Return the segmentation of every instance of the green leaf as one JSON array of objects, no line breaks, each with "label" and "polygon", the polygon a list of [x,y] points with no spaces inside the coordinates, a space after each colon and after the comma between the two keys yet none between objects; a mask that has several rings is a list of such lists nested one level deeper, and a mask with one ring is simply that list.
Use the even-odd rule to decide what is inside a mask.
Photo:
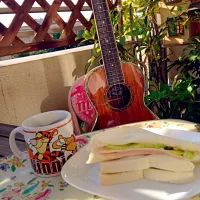
[{"label": "green leaf", "polygon": [[158,55],[156,57],[157,60],[161,59],[161,57],[162,56]]},{"label": "green leaf", "polygon": [[50,184],[47,185],[50,187],[54,187],[54,185]]},{"label": "green leaf", "polygon": [[156,38],[156,41],[159,41],[163,39],[166,35],[164,32],[163,34],[162,34]]},{"label": "green leaf", "polygon": [[36,189],[39,184],[39,180],[38,183],[35,184],[25,189],[22,193],[22,195],[25,195],[31,192],[35,189]]},{"label": "green leaf", "polygon": [[96,52],[99,53],[101,51],[100,47],[96,49]]},{"label": "green leaf", "polygon": [[17,169],[16,168],[13,164],[11,167],[11,171],[13,172]]},{"label": "green leaf", "polygon": [[27,184],[29,185],[33,183],[37,178],[36,176],[35,178],[31,179]]},{"label": "green leaf", "polygon": [[7,188],[2,188],[4,189],[0,189],[0,193],[4,192]]},{"label": "green leaf", "polygon": [[157,43],[156,45],[155,43],[154,48],[156,51],[160,51],[160,47]]},{"label": "green leaf", "polygon": [[91,22],[93,26],[96,26],[96,23],[94,19],[92,19]]},{"label": "green leaf", "polygon": [[148,47],[142,47],[138,46],[138,48],[136,52],[139,52],[147,48]]},{"label": "green leaf", "polygon": [[182,12],[182,10],[183,10],[181,6],[177,6],[177,10],[178,12]]},{"label": "green leaf", "polygon": [[164,115],[163,112],[159,111],[158,114],[159,118],[161,118],[162,119]]},{"label": "green leaf", "polygon": [[160,89],[160,91],[163,91],[170,92],[170,86],[169,88],[168,84],[166,84],[160,83],[160,87],[159,85]]},{"label": "green leaf", "polygon": [[185,25],[186,27],[186,25],[189,21],[189,19],[187,19],[182,22],[184,27]]},{"label": "green leaf", "polygon": [[169,96],[170,103],[171,102],[172,102],[176,100],[178,100],[178,99],[177,95],[172,96],[174,95],[173,94]]},{"label": "green leaf", "polygon": [[86,39],[92,39],[91,33],[87,30],[85,30],[83,34],[83,37]]},{"label": "green leaf", "polygon": [[136,36],[141,35],[142,31],[139,29],[135,30],[132,30],[132,31],[127,34],[131,36]]},{"label": "green leaf", "polygon": [[151,91],[149,95],[148,96],[153,98],[154,100],[159,101],[160,99],[160,91]]},{"label": "green leaf", "polygon": [[122,24],[120,27],[120,30],[123,34],[125,26]]},{"label": "green leaf", "polygon": [[194,37],[190,38],[190,40],[191,42],[199,44],[199,41],[195,38]]},{"label": "green leaf", "polygon": [[172,14],[173,10],[174,12],[175,6],[173,6],[170,11]]},{"label": "green leaf", "polygon": [[190,92],[192,92],[193,88],[191,85],[187,87],[187,90]]},{"label": "green leaf", "polygon": [[190,55],[189,58],[190,61],[195,61],[197,59],[197,55]]},{"label": "green leaf", "polygon": [[144,24],[147,26],[148,21],[148,17],[146,16],[144,20]]},{"label": "green leaf", "polygon": [[122,46],[125,45],[126,39],[124,35],[121,39],[120,37],[120,43]]},{"label": "green leaf", "polygon": [[79,40],[80,38],[79,37],[75,37],[75,41]]},{"label": "green leaf", "polygon": [[78,30],[77,33],[78,38],[82,38],[83,36],[84,30]]}]

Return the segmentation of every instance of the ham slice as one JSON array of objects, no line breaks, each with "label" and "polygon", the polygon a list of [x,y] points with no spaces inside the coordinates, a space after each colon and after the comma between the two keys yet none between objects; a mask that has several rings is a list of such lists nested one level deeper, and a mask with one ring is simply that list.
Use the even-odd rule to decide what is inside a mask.
[{"label": "ham slice", "polygon": [[100,154],[105,156],[109,156],[113,155],[126,157],[127,156],[144,155],[158,154],[161,155],[167,155],[180,159],[184,159],[183,157],[174,155],[163,149],[146,148],[133,148],[135,149],[119,150],[114,150],[104,151],[100,152]]}]

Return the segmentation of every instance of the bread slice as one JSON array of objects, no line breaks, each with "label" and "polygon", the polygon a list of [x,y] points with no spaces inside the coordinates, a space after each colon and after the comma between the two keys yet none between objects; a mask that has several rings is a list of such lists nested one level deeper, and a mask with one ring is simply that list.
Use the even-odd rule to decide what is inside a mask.
[{"label": "bread slice", "polygon": [[127,156],[121,155],[102,155],[94,153],[90,153],[89,156],[89,157],[86,163],[89,164],[99,162],[113,160],[119,159]]},{"label": "bread slice", "polygon": [[192,182],[195,178],[193,172],[174,172],[161,170],[155,169],[145,169],[144,172],[144,178],[151,180],[159,181],[164,182],[170,183],[181,184]]},{"label": "bread slice", "polygon": [[150,155],[145,157],[149,160],[151,168],[156,168],[165,170],[169,171],[178,172],[189,172],[193,171],[195,166],[194,165],[192,162],[175,158],[171,156],[165,155]]},{"label": "bread slice", "polygon": [[143,178],[143,170],[139,170],[137,171],[133,171],[120,173],[106,174],[101,174],[99,175],[101,184],[104,185],[111,185],[124,183],[133,182],[139,180]]},{"label": "bread slice", "polygon": [[131,157],[127,157],[115,160],[102,162],[100,164],[100,172],[101,174],[108,173],[113,173],[124,172],[133,171],[142,170],[150,168],[150,163],[146,156],[129,156]]}]

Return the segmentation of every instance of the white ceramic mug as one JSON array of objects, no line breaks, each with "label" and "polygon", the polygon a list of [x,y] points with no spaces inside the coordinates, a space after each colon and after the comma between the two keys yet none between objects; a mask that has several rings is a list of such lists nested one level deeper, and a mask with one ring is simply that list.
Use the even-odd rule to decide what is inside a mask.
[{"label": "white ceramic mug", "polygon": [[[60,110],[56,110],[43,113],[30,117],[23,121],[22,126],[18,127],[11,132],[9,139],[10,148],[15,156],[21,158],[28,158],[28,154],[35,174],[46,177],[53,176],[60,174],[62,167],[66,161],[68,159],[75,153],[77,149],[75,139],[73,132],[73,128],[71,116],[70,112]],[[27,152],[21,152],[18,148],[15,141],[15,137],[16,133],[20,133],[24,135],[25,140],[27,147]]]}]

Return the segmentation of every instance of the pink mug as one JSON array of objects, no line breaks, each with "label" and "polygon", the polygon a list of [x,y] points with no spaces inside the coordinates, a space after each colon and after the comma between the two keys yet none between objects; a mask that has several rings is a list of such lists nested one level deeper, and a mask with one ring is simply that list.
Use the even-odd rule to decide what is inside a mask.
[{"label": "pink mug", "polygon": [[[18,127],[11,132],[9,139],[10,148],[15,156],[21,158],[30,158],[31,164],[35,174],[41,176],[46,177],[58,175],[60,174],[62,167],[69,158],[76,152],[77,148],[73,131],[73,127],[70,113],[66,111],[57,110],[43,113],[33,116],[23,121],[22,126]],[[15,137],[16,133],[20,133],[24,135],[25,140],[27,147],[27,152],[21,152],[18,148],[15,141]]]}]

